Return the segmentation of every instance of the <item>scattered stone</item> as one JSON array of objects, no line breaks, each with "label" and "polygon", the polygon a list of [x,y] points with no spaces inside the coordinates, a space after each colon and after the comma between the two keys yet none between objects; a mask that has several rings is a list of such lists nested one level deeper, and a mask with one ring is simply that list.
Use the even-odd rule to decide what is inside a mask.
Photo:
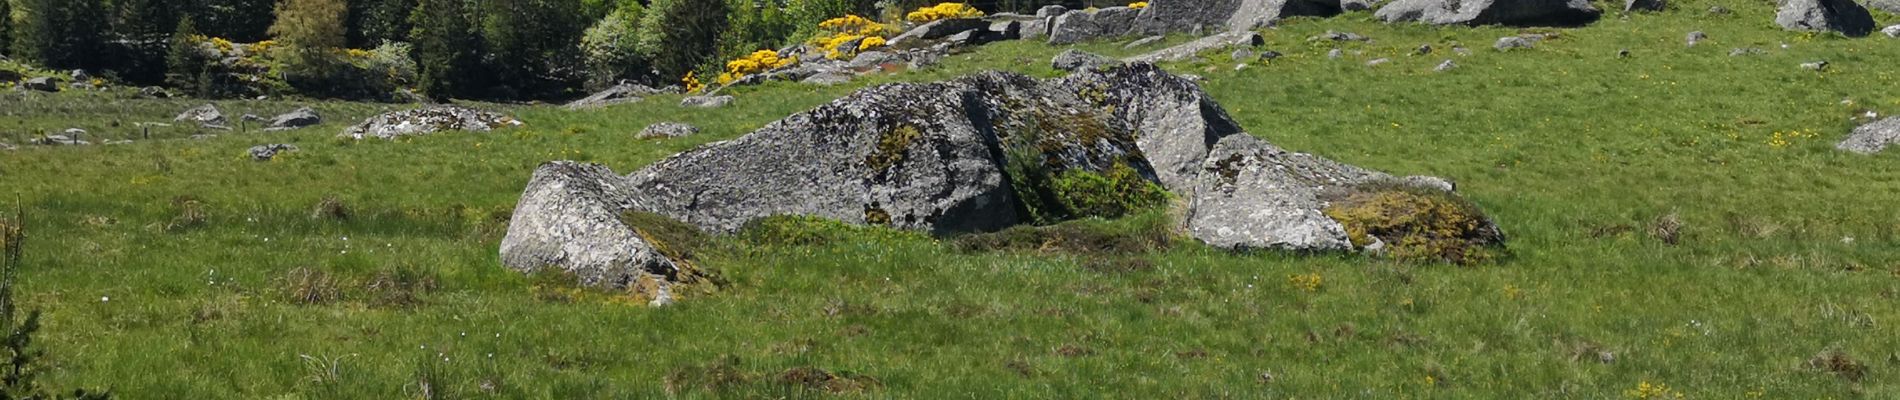
[{"label": "scattered stone", "polygon": [[1689,47],[1694,47],[1701,41],[1707,39],[1707,35],[1701,31],[1694,31],[1687,34],[1685,38],[1686,44]]},{"label": "scattered stone", "polygon": [[1627,49],[1620,49],[1616,54],[1616,58],[1622,59],[1630,57],[1632,53]]},{"label": "scattered stone", "polygon": [[867,70],[877,68],[884,65],[891,64],[900,64],[904,62],[904,58],[896,54],[882,51],[865,51],[857,55],[848,63],[847,68],[855,70]]},{"label": "scattered stone", "polygon": [[240,119],[241,121],[250,122],[263,122],[264,120],[263,118],[257,115],[248,113],[241,116]]},{"label": "scattered stone", "polygon": [[1836,149],[1862,154],[1872,154],[1880,152],[1889,146],[1900,142],[1900,117],[1891,117],[1857,127],[1851,132],[1847,138],[1837,144]]},{"label": "scattered stone", "polygon": [[1891,38],[1900,38],[1900,25],[1893,25],[1882,29],[1881,32],[1887,36]]},{"label": "scattered stone", "polygon": [[228,120],[216,106],[212,104],[205,104],[200,106],[187,110],[177,115],[173,120],[177,122],[186,122],[209,128],[227,129]]},{"label": "scattered stone", "polygon": [[521,121],[502,114],[477,110],[465,107],[449,105],[433,105],[410,110],[386,113],[368,118],[363,122],[344,131],[339,137],[359,140],[372,138],[393,140],[400,137],[422,135],[443,131],[459,131],[482,132],[504,127],[522,125]]},{"label": "scattered stone", "polygon": [[1371,67],[1381,65],[1390,62],[1391,60],[1387,58],[1378,58],[1376,59],[1370,60],[1365,63],[1366,66]]},{"label": "scattered stone", "polygon": [[1241,48],[1233,51],[1230,56],[1233,61],[1240,62],[1249,62],[1258,59],[1258,54],[1251,49],[1247,48]]},{"label": "scattered stone", "polygon": [[1434,70],[1436,72],[1446,72],[1457,68],[1458,66],[1454,61],[1450,59],[1446,59],[1435,67]]},{"label": "scattered stone", "polygon": [[1534,47],[1534,41],[1525,37],[1517,36],[1509,36],[1498,39],[1494,45],[1495,49],[1501,51],[1508,51],[1516,49],[1529,49]]},{"label": "scattered stone", "polygon": [[1319,41],[1328,40],[1337,42],[1354,41],[1369,41],[1369,38],[1359,34],[1348,32],[1341,32],[1329,30],[1320,35],[1309,37],[1307,41]]},{"label": "scattered stone", "polygon": [[296,152],[300,150],[297,146],[288,144],[266,144],[256,146],[249,148],[248,153],[250,157],[253,161],[270,161],[281,153]]},{"label": "scattered stone", "polygon": [[0,151],[15,151],[18,149],[17,146],[4,142],[0,142]]},{"label": "scattered stone", "polygon": [[171,98],[173,94],[161,87],[155,86],[148,86],[139,89],[139,95],[144,98],[161,99]]},{"label": "scattered stone", "polygon": [[279,131],[296,129],[316,125],[321,123],[321,117],[315,110],[308,107],[302,107],[290,112],[273,117],[269,122],[266,129],[268,131]]},{"label": "scattered stone", "polygon": [[855,75],[837,72],[821,72],[803,79],[801,83],[811,84],[825,86],[833,86],[848,83],[855,77]]},{"label": "scattered stone", "polygon": [[1823,60],[1799,64],[1802,69],[1814,71],[1825,71],[1829,66],[1829,62]]},{"label": "scattered stone", "polygon": [[1853,0],[1784,0],[1774,21],[1786,30],[1801,31],[1828,31],[1837,32],[1850,37],[1860,37],[1869,35],[1875,28],[1875,22],[1868,10]]},{"label": "scattered stone", "polygon": [[1157,35],[1155,36],[1151,36],[1133,41],[1124,46],[1124,49],[1132,49],[1146,46],[1165,40],[1165,36]]},{"label": "scattered stone", "polygon": [[220,135],[214,134],[195,134],[188,137],[189,139],[194,140],[207,140],[216,138]]},{"label": "scattered stone", "polygon": [[1707,11],[1708,14],[1715,15],[1728,15],[1733,11],[1723,6],[1719,5],[1715,5],[1710,7]]},{"label": "scattered stone", "polygon": [[1340,0],[1340,10],[1349,12],[1358,11],[1367,11],[1375,9],[1375,2],[1372,0]]},{"label": "scattered stone", "polygon": [[1336,48],[1329,50],[1326,56],[1330,59],[1338,59],[1343,57],[1343,50]]},{"label": "scattered stone", "polygon": [[665,91],[634,83],[623,82],[583,98],[567,103],[564,108],[573,109],[579,109],[603,107],[611,105],[638,102],[649,96],[665,93]]},{"label": "scattered stone", "polygon": [[60,135],[49,135],[37,139],[29,140],[28,144],[44,146],[82,146],[91,145],[92,143],[82,139],[87,133],[85,130],[76,128],[68,128]]},{"label": "scattered stone", "polygon": [[1257,47],[1265,44],[1265,39],[1257,33],[1249,31],[1229,32],[1205,37],[1189,42],[1122,60],[1133,63],[1138,62],[1153,63],[1177,61],[1194,57],[1203,52],[1237,46]]},{"label": "scattered stone", "polygon": [[1069,11],[1054,19],[1048,39],[1050,44],[1071,44],[1094,40],[1124,36],[1131,32],[1137,16],[1142,11],[1125,7],[1110,7],[1097,9]]},{"label": "scattered stone", "polygon": [[89,81],[94,77],[89,73],[82,69],[76,69],[69,72],[72,81],[77,82],[84,82]]},{"label": "scattered stone", "polygon": [[1749,55],[1766,54],[1765,50],[1758,48],[1749,47],[1747,48],[1733,48],[1729,54],[1730,57]]},{"label": "scattered stone", "polygon": [[1388,23],[1409,22],[1419,22],[1436,25],[1453,25],[1568,26],[1581,26],[1595,21],[1601,16],[1601,11],[1586,0],[1398,0],[1381,8],[1375,13],[1376,17]]},{"label": "scattered stone", "polygon": [[1625,0],[1625,5],[1623,11],[1627,13],[1649,11],[1663,11],[1667,6],[1667,0]]},{"label": "scattered stone", "polygon": [[28,90],[47,92],[58,92],[60,89],[57,83],[51,77],[40,77],[36,78],[31,78],[21,82],[22,87]]},{"label": "scattered stone", "polygon": [[1469,49],[1462,46],[1453,46],[1452,51],[1456,54],[1462,56],[1468,56],[1472,54],[1472,53]]},{"label": "scattered stone", "polygon": [[637,137],[642,139],[657,138],[673,138],[690,136],[698,133],[701,129],[696,126],[688,124],[675,122],[660,122],[649,125],[640,132]]},{"label": "scattered stone", "polygon": [[1090,70],[1119,65],[1123,62],[1075,49],[1068,49],[1058,54],[1052,61],[1052,68],[1057,70],[1073,72],[1085,70]]},{"label": "scattered stone", "polygon": [[681,107],[709,108],[720,108],[728,105],[734,101],[734,97],[729,95],[703,95],[687,97],[681,101]]},{"label": "scattered stone", "polygon": [[1343,5],[1340,0],[1171,0],[1152,2],[1135,22],[1135,31],[1139,33],[1152,34],[1187,32],[1200,37],[1199,31],[1210,27],[1218,31],[1250,31],[1269,26],[1284,18],[1298,16],[1330,17],[1341,13]]},{"label": "scattered stone", "polygon": [[1414,50],[1413,55],[1420,56],[1428,55],[1432,53],[1434,49],[1430,44],[1422,44]]},{"label": "scattered stone", "polygon": [[1283,54],[1276,51],[1270,50],[1266,50],[1261,53],[1259,58],[1265,60],[1272,60],[1277,59],[1283,56]]}]

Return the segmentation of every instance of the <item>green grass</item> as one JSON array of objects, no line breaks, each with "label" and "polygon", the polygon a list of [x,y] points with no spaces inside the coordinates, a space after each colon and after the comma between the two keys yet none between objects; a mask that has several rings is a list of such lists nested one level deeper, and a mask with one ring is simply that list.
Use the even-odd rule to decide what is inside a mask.
[{"label": "green grass", "polygon": [[[963,251],[952,240],[807,222],[808,240],[727,239],[700,260],[730,281],[720,292],[658,310],[600,295],[559,302],[540,295],[547,281],[502,269],[495,253],[507,216],[535,165],[551,159],[588,160],[626,172],[676,152],[738,135],[872,83],[944,78],[990,68],[1056,77],[1046,61],[1061,49],[1034,43],[1003,43],[949,58],[941,68],[828,88],[781,84],[736,89],[736,105],[720,110],[681,109],[672,96],[587,112],[532,105],[481,105],[511,112],[529,124],[520,129],[345,144],[330,138],[354,120],[390,106],[316,102],[330,122],[309,130],[88,148],[25,149],[0,155],[0,196],[18,198],[31,218],[20,302],[46,311],[47,386],[110,388],[130,398],[418,398],[424,381],[440,397],[623,398],[684,397],[1043,398],[1620,398],[1643,383],[1664,384],[1692,398],[1891,398],[1900,395],[1900,211],[1900,155],[1856,156],[1831,150],[1858,111],[1900,112],[1897,42],[1781,32],[1766,2],[1727,3],[1731,16],[1705,16],[1710,1],[1684,1],[1665,14],[1609,18],[1524,51],[1496,53],[1489,43],[1518,29],[1383,26],[1364,14],[1287,21],[1264,34],[1282,59],[1235,72],[1231,62],[1183,62],[1169,68],[1206,77],[1206,88],[1251,132],[1281,146],[1393,173],[1446,176],[1503,226],[1511,256],[1478,268],[1405,264],[1351,255],[1229,254],[1186,243],[1132,255],[1131,268],[1099,268],[1087,252]],[[138,100],[70,93],[0,96],[0,138],[77,126],[114,138],[131,137],[131,122],[164,121],[199,100]],[[298,268],[324,272],[340,294],[334,302],[297,304]],[[1372,36],[1336,61],[1306,38],[1330,28]],[[689,139],[637,140],[638,129],[663,119],[695,123],[706,131]],[[1811,357],[1836,349],[1867,368],[1858,382],[1808,365]],[[263,164],[243,158],[245,147],[272,142],[296,143],[304,151]],[[815,367],[853,382],[837,394],[790,385],[813,375]],[[203,203],[203,224],[175,229],[181,195]],[[1667,245],[1648,232],[1667,213],[1682,221],[1679,244]],[[299,101],[224,104],[227,114],[289,110]],[[311,218],[323,198],[333,195],[351,210],[349,219]],[[387,303],[389,275],[407,277],[414,301]],[[1682,35],[1696,29],[1710,34],[1701,46],[1684,48]],[[1828,72],[1803,71],[1796,64],[1823,58],[1834,64]],[[1310,292],[1288,278],[1309,273],[1324,282]],[[1768,54],[1730,58],[1734,47],[1761,47]],[[1085,48],[1125,56],[1119,43],[1097,43]],[[1424,42],[1440,49],[1430,57],[1405,55]],[[1430,69],[1448,57],[1463,67],[1444,74]],[[1451,55],[1453,41],[1472,49],[1470,56]],[[1362,62],[1378,56],[1394,61],[1369,69]]]}]

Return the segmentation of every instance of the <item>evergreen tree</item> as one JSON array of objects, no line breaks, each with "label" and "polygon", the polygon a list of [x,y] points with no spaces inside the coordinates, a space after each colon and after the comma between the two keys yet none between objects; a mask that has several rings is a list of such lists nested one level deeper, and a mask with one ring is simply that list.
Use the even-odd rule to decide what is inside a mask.
[{"label": "evergreen tree", "polygon": [[11,29],[13,22],[11,6],[11,0],[0,0],[0,55],[7,55],[12,53],[10,48],[12,43]]},{"label": "evergreen tree", "polygon": [[212,61],[200,44],[202,37],[190,17],[184,17],[177,24],[176,30],[169,41],[169,49],[166,56],[167,71],[165,81],[167,85],[185,92],[201,97],[213,97],[212,84],[209,69]]},{"label": "evergreen tree", "polygon": [[344,86],[354,83],[339,79],[346,67],[337,56],[346,45],[343,22],[347,11],[345,0],[285,0],[277,9],[276,19],[269,31],[279,44],[274,55],[283,63],[287,83],[307,93],[335,93]]},{"label": "evergreen tree", "polygon": [[122,56],[112,64],[120,79],[141,84],[153,84],[164,80],[167,69],[167,56],[171,35],[176,31],[179,16],[175,14],[176,8],[166,0],[117,0],[112,26],[115,46]]},{"label": "evergreen tree", "polygon": [[102,33],[106,31],[105,9],[100,0],[19,0],[24,9],[19,10],[21,17],[15,33],[15,54],[45,67],[59,69],[95,69],[105,64],[111,53],[103,47],[104,39]]},{"label": "evergreen tree", "polygon": [[711,60],[717,49],[719,39],[727,25],[727,5],[725,0],[653,0],[640,24],[641,39],[637,46],[661,76],[675,79]]},{"label": "evergreen tree", "polygon": [[578,0],[488,0],[482,30],[488,51],[489,71],[494,74],[502,92],[490,94],[499,97],[544,97],[558,95],[574,86],[581,74],[577,45],[585,26]]},{"label": "evergreen tree", "polygon": [[268,29],[273,23],[274,6],[278,0],[168,0],[172,2],[187,1],[195,4],[181,12],[194,15],[200,31],[207,36],[223,38],[237,42],[254,42],[268,39]]},{"label": "evergreen tree", "polygon": [[349,5],[348,34],[348,44],[353,48],[373,48],[385,42],[406,42],[411,29],[409,18],[411,11],[417,7],[418,0],[352,0]]},{"label": "evergreen tree", "polygon": [[478,79],[480,66],[477,51],[481,46],[470,19],[465,0],[420,0],[409,18],[413,29],[409,34],[420,71],[418,86],[422,93],[436,100],[446,100],[452,97],[468,97],[483,87],[483,83]]}]

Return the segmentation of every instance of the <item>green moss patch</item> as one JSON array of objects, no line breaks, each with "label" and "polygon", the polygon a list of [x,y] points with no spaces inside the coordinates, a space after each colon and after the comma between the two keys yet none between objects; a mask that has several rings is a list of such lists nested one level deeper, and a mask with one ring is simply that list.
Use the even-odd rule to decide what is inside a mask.
[{"label": "green moss patch", "polygon": [[1502,254],[1502,236],[1476,206],[1457,195],[1439,190],[1391,183],[1376,183],[1353,188],[1323,211],[1325,215],[1341,223],[1353,244],[1358,247],[1372,245],[1375,238],[1386,246],[1385,254],[1398,259],[1445,262],[1462,265],[1472,265],[1495,259]]}]

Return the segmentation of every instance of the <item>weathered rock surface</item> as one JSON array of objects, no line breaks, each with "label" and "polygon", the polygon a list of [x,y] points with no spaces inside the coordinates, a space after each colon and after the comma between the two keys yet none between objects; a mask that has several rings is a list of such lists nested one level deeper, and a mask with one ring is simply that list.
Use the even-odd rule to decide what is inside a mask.
[{"label": "weathered rock surface", "polygon": [[302,107],[287,113],[278,115],[269,120],[266,130],[275,131],[288,130],[312,126],[320,124],[322,120],[320,115],[313,109],[308,107]]},{"label": "weathered rock surface", "polygon": [[1900,14],[1900,0],[1869,0],[1864,3],[1867,8],[1876,9],[1895,14]]},{"label": "weathered rock surface", "polygon": [[618,104],[637,102],[649,96],[666,93],[665,91],[634,83],[624,82],[600,91],[581,99],[567,103],[565,107],[569,109],[581,109],[603,107]]},{"label": "weathered rock surface", "polygon": [[1837,144],[1836,149],[1862,154],[1872,154],[1877,153],[1896,143],[1900,143],[1900,117],[1891,117],[1861,126],[1853,130],[1847,138]]},{"label": "weathered rock surface", "polygon": [[1801,31],[1830,31],[1853,37],[1867,36],[1877,27],[1869,11],[1853,0],[1785,0],[1781,4],[1774,22],[1788,30]]},{"label": "weathered rock surface", "polygon": [[1119,61],[1077,49],[1069,49],[1060,53],[1052,59],[1052,68],[1059,70],[1072,72],[1121,65]]},{"label": "weathered rock surface", "polygon": [[47,92],[59,92],[59,87],[56,81],[49,77],[39,77],[25,80],[21,82],[21,87],[27,90]]},{"label": "weathered rock surface", "polygon": [[500,245],[501,264],[511,269],[529,273],[549,267],[574,275],[584,284],[611,287],[627,287],[643,275],[672,276],[682,269],[652,245],[622,219],[624,211],[638,208],[626,179],[599,165],[557,161],[541,165],[529,181],[510,221],[509,228]]},{"label": "weathered rock surface", "polygon": [[1418,22],[1437,25],[1453,25],[1566,26],[1579,26],[1593,22],[1600,17],[1601,11],[1585,0],[1397,0],[1381,8],[1374,16],[1389,23],[1406,22]]},{"label": "weathered rock surface", "polygon": [[1627,13],[1636,12],[1646,12],[1663,11],[1667,6],[1667,0],[1625,0],[1624,3],[1623,11]]},{"label": "weathered rock surface", "polygon": [[637,137],[642,139],[651,138],[670,138],[690,136],[698,133],[701,129],[696,126],[688,124],[675,122],[660,122],[649,125],[640,132]]},{"label": "weathered rock surface", "polygon": [[300,150],[297,146],[288,144],[267,144],[250,147],[248,150],[248,154],[253,161],[270,161],[280,154],[290,152],[296,152]]},{"label": "weathered rock surface", "polygon": [[394,139],[405,136],[424,135],[441,131],[463,131],[482,132],[505,127],[522,125],[521,121],[505,115],[458,106],[437,105],[410,110],[387,113],[371,117],[363,122],[344,131],[339,137],[361,140],[370,138],[383,139]]},{"label": "weathered rock surface", "polygon": [[72,128],[64,130],[62,135],[49,135],[39,138],[29,140],[27,144],[43,146],[81,146],[92,145],[92,143],[82,139],[88,133],[84,130],[76,128]]},{"label": "weathered rock surface", "polygon": [[727,95],[702,95],[700,96],[693,96],[682,99],[681,106],[684,107],[709,108],[719,108],[728,105],[734,100],[733,96]]},{"label": "weathered rock surface", "polygon": [[923,40],[929,40],[940,39],[971,31],[988,29],[991,23],[977,18],[953,18],[937,20],[920,25],[887,41],[891,47],[899,47]]},{"label": "weathered rock surface", "polygon": [[1900,38],[1900,25],[1893,25],[1882,29],[1881,32],[1887,36],[1891,38]]},{"label": "weathered rock surface", "polygon": [[1175,0],[1153,2],[1136,22],[1135,32],[1145,34],[1158,34],[1184,32],[1193,32],[1198,29],[1211,28],[1217,31],[1246,31],[1268,26],[1283,18],[1298,16],[1312,16],[1325,17],[1340,14],[1345,4],[1338,0]]},{"label": "weathered rock surface", "polygon": [[1126,7],[1110,7],[1092,10],[1077,10],[1069,11],[1054,19],[1050,28],[1048,42],[1052,44],[1070,44],[1093,40],[1125,36],[1131,32],[1137,17],[1144,9],[1133,9]]},{"label": "weathered rock surface", "polygon": [[1494,44],[1495,49],[1501,51],[1506,51],[1518,49],[1528,49],[1534,47],[1534,39],[1518,36],[1510,36],[1498,39]]},{"label": "weathered rock surface", "polygon": [[222,128],[228,125],[228,120],[216,106],[212,104],[206,104],[184,111],[175,117],[173,121],[192,123],[203,127],[218,128]]},{"label": "weathered rock surface", "polygon": [[881,225],[940,234],[994,230],[1031,221],[1039,197],[1048,195],[1033,174],[1125,168],[1189,201],[1187,229],[1195,238],[1226,249],[1338,250],[1355,248],[1342,225],[1324,214],[1328,190],[1379,179],[1450,191],[1450,183],[1436,178],[1398,180],[1388,175],[1274,147],[1247,134],[1196,83],[1145,63],[1078,71],[1065,78],[1039,80],[1011,73],[989,72],[943,82],[882,84],[768,125],[748,135],[674,155],[622,178],[603,167],[563,162],[544,164],[528,185],[501,249],[504,264],[521,271],[551,267],[574,273],[588,283],[622,286],[640,274],[662,275],[676,266],[618,217],[631,210],[659,215],[715,233],[732,233],[748,222],[776,215],[816,216],[854,224]]},{"label": "weathered rock surface", "polygon": [[15,151],[18,149],[17,146],[4,142],[0,142],[0,151]]},{"label": "weathered rock surface", "polygon": [[1233,31],[1208,36],[1178,45],[1123,60],[1129,62],[1152,63],[1169,62],[1187,59],[1206,51],[1242,46],[1250,47],[1263,45],[1266,41],[1258,33],[1250,31]]},{"label": "weathered rock surface", "polygon": [[1701,31],[1694,31],[1686,34],[1685,39],[1686,46],[1692,47],[1707,39],[1707,35]]}]

